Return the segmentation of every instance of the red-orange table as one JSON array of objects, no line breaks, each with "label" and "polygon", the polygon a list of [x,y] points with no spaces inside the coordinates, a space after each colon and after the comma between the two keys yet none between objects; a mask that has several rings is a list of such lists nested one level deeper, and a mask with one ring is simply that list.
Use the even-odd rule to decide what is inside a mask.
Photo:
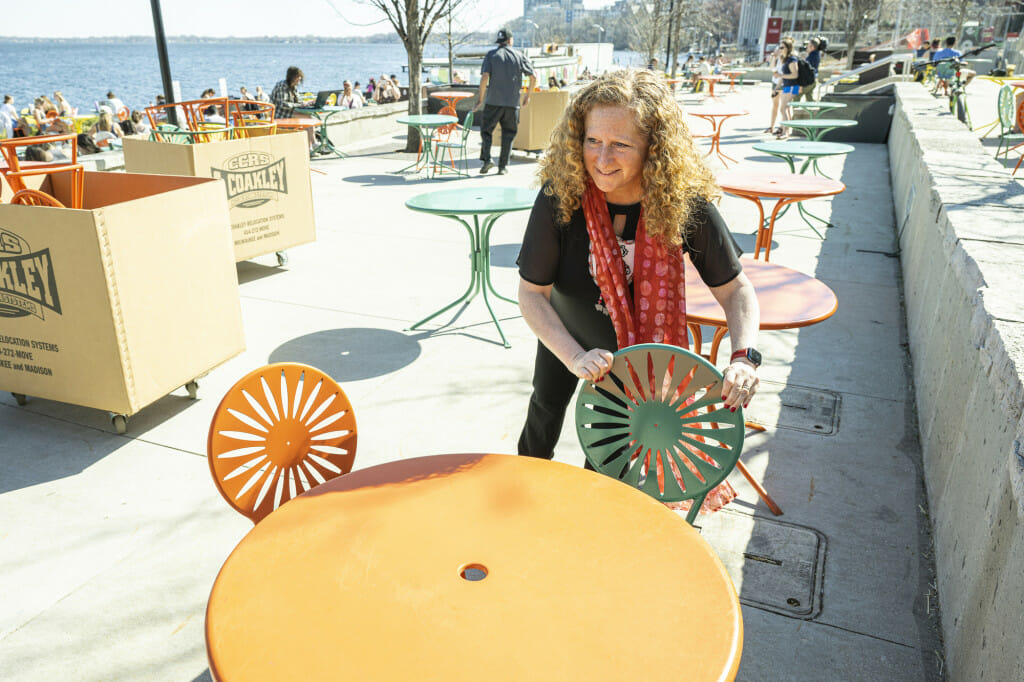
[{"label": "red-orange table", "polygon": [[676,85],[681,82],[683,82],[688,79],[686,79],[675,77],[670,78],[666,78],[665,82],[669,85],[670,89],[674,92],[676,91]]},{"label": "red-orange table", "polygon": [[294,117],[290,118],[278,118],[273,120],[279,130],[304,130],[319,127],[320,123],[319,119],[308,117]]},{"label": "red-orange table", "polygon": [[430,93],[430,96],[438,98],[445,102],[445,108],[449,108],[453,111],[449,113],[454,114],[456,103],[460,100],[473,97],[475,93],[466,91],[438,91]]},{"label": "red-orange table", "polygon": [[[728,167],[726,160],[736,163],[736,160],[726,155],[721,151],[720,144],[720,137],[723,125],[728,118],[746,115],[750,113],[745,110],[712,109],[702,110],[698,109],[687,112],[691,115],[703,119],[711,123],[713,129],[710,136],[711,140],[711,147],[705,158],[716,152],[725,167]],[[706,137],[704,134],[699,137]]]},{"label": "red-orange table", "polygon": [[[845,186],[842,182],[822,177],[788,173],[758,173],[746,171],[734,170],[721,172],[715,179],[723,191],[753,201],[758,208],[759,219],[755,252],[755,259],[759,256],[761,249],[765,249],[765,262],[769,260],[773,233],[777,215],[784,206],[808,199],[835,195],[845,190]],[[777,199],[776,203],[772,211],[766,227],[761,198]]]},{"label": "red-orange table", "polygon": [[717,99],[714,90],[715,84],[723,80],[726,77],[719,75],[704,75],[699,77],[699,79],[708,82],[708,93],[706,98],[711,99]]},{"label": "red-orange table", "polygon": [[735,81],[736,77],[741,75],[745,73],[745,71],[737,70],[725,70],[721,71],[721,75],[729,77],[730,80],[728,92],[735,92]]},{"label": "red-orange table", "polygon": [[[784,266],[747,258],[741,259],[743,271],[754,287],[760,308],[760,330],[780,330],[809,326],[830,318],[837,310],[837,297],[827,285],[815,278]],[[694,348],[699,349],[703,343],[699,325],[715,326],[715,330],[708,359],[715,364],[720,344],[729,330],[724,311],[693,267],[686,267],[686,300],[687,322],[694,339]]]},{"label": "red-orange table", "polygon": [[338,476],[283,505],[258,524],[230,554],[213,586],[206,614],[206,640],[211,676],[217,680],[272,681],[369,680],[521,681],[526,680],[633,680],[640,669],[689,680],[733,680],[742,650],[742,618],[736,592],[720,561],[699,533],[661,503],[609,477],[556,462],[508,455],[458,454],[401,460]]}]

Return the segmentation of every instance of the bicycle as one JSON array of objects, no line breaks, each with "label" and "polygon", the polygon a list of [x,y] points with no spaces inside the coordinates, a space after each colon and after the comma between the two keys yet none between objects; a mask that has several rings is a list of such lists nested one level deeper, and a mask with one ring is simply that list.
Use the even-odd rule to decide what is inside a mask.
[{"label": "bicycle", "polygon": [[976,55],[985,50],[995,46],[995,43],[990,43],[966,52],[961,55],[927,62],[913,66],[912,69],[917,70],[933,68],[935,72],[935,86],[931,94],[938,95],[939,88],[945,86],[949,104],[950,113],[954,115],[970,129],[972,129],[967,101],[966,88],[966,83],[961,76],[962,68],[967,65],[966,57]]}]

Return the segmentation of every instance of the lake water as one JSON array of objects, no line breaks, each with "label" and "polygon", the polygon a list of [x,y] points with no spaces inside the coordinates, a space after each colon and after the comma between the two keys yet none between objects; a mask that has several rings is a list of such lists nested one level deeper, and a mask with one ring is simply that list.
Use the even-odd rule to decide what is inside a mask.
[{"label": "lake water", "polygon": [[[340,89],[343,80],[361,81],[364,88],[370,76],[397,74],[402,85],[409,79],[402,69],[407,62],[404,48],[399,44],[311,43],[274,41],[262,42],[175,42],[168,43],[172,79],[180,82],[183,99],[196,99],[204,89],[212,87],[219,93],[219,78],[226,78],[229,94],[235,95],[243,84],[254,94],[257,85],[262,85],[268,94],[276,82],[282,79],[288,66],[298,65],[306,76],[301,90]],[[61,90],[73,106],[89,111],[111,89],[132,109],[148,106],[163,91],[155,42],[133,43],[64,42],[34,43],[0,41],[0,94],[12,94],[16,108],[31,107],[34,98],[42,94],[52,97],[53,90]],[[633,52],[615,51],[615,61],[621,64],[642,64],[640,56]],[[424,50],[427,57],[444,57],[447,53],[445,47],[429,43]]]}]

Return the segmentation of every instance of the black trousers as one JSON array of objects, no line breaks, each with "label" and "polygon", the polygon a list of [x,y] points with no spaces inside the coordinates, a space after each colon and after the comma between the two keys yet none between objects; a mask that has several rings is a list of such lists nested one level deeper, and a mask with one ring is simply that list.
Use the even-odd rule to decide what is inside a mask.
[{"label": "black trousers", "polygon": [[[519,455],[548,459],[553,459],[554,449],[562,431],[565,415],[579,380],[538,340],[533,382],[534,389],[529,402],[526,422],[518,442],[517,451]],[[587,460],[584,465],[587,469],[594,469]]]},{"label": "black trousers", "polygon": [[513,139],[517,133],[519,117],[519,109],[515,107],[485,105],[480,129],[481,133],[481,145],[480,160],[486,163],[491,161],[491,147],[494,128],[500,123],[501,127],[501,149],[498,164],[498,168],[505,168],[509,161]]}]

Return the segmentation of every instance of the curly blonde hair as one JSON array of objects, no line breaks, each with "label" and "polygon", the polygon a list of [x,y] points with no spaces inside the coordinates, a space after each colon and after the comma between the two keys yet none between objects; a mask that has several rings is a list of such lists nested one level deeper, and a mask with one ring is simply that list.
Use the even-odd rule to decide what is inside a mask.
[{"label": "curly blonde hair", "polygon": [[558,223],[568,224],[574,211],[580,207],[588,175],[584,164],[583,149],[587,115],[596,106],[621,106],[633,112],[636,126],[648,141],[648,151],[642,171],[643,196],[642,203],[648,234],[676,247],[687,239],[685,230],[693,213],[704,203],[721,196],[710,170],[705,166],[686,125],[681,111],[664,79],[647,70],[619,70],[605,75],[592,82],[577,93],[552,133],[550,145],[540,164],[539,175],[546,194],[556,199]]}]

